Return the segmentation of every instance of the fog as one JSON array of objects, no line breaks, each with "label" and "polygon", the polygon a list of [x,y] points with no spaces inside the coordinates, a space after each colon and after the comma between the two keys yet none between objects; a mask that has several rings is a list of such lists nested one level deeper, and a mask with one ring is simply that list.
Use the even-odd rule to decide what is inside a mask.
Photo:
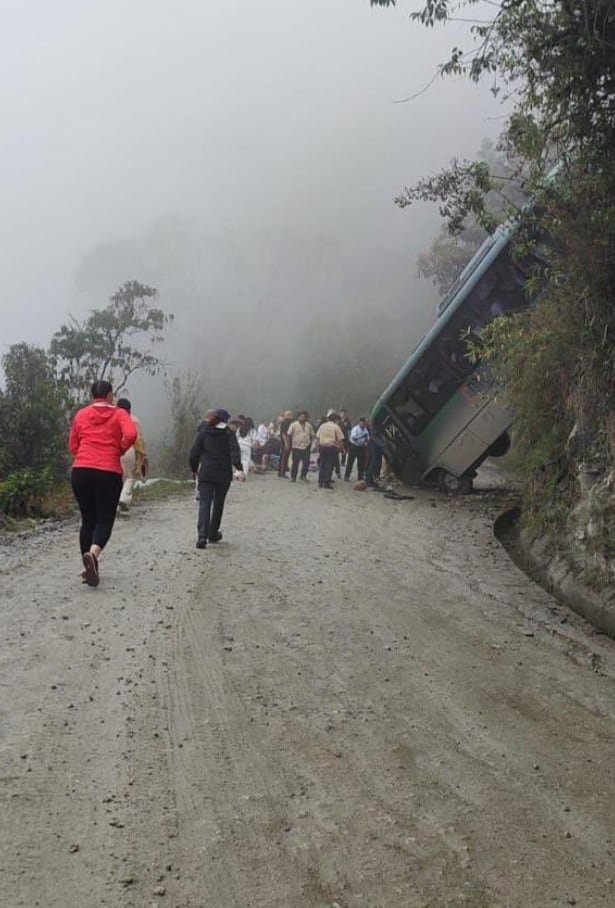
[{"label": "fog", "polygon": [[[393,374],[433,319],[434,291],[416,276],[416,259],[437,231],[437,213],[427,207],[399,211],[391,200],[405,185],[445,165],[452,156],[473,156],[483,137],[496,134],[499,109],[486,87],[439,80],[411,103],[394,103],[425,86],[450,47],[464,38],[458,25],[444,31],[423,29],[407,19],[415,3],[401,3],[394,9],[371,9],[368,0],[324,0],[205,3],[201,0],[55,0],[0,0],[0,93],[2,105],[0,160],[3,205],[0,250],[0,351],[21,340],[45,346],[70,311],[79,317],[104,303],[119,284],[132,278],[158,287],[161,307],[176,315],[161,351],[173,372],[190,368],[203,375],[204,403],[252,411],[256,419],[293,404],[321,407],[324,400],[364,407]],[[164,393],[159,379],[139,380],[130,387],[137,411],[160,423]],[[353,360],[363,363],[363,387],[357,391]]]}]

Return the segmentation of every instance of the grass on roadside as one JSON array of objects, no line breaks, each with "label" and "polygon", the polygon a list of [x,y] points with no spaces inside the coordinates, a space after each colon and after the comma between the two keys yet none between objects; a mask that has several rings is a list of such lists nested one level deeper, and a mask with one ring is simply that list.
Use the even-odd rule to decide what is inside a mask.
[{"label": "grass on roadside", "polygon": [[135,488],[133,494],[135,503],[158,501],[163,501],[173,497],[187,497],[193,494],[194,490],[194,484],[192,480],[177,480],[162,479],[154,481],[149,481],[144,485],[140,485]]}]

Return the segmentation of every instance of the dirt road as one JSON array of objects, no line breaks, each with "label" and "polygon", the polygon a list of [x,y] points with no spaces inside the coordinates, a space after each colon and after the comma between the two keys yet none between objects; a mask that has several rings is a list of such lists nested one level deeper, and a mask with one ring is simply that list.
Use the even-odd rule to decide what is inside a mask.
[{"label": "dirt road", "polygon": [[222,543],[203,552],[194,550],[194,504],[189,497],[140,507],[116,527],[95,591],[80,584],[75,523],[32,534],[0,545],[0,796],[0,904],[5,908],[88,908],[162,905],[184,908],[532,908],[615,906],[615,644],[557,605],[513,566],[490,532],[496,507],[478,495],[461,503],[421,493],[415,501],[394,502],[344,486],[331,493],[265,476],[231,490]]}]

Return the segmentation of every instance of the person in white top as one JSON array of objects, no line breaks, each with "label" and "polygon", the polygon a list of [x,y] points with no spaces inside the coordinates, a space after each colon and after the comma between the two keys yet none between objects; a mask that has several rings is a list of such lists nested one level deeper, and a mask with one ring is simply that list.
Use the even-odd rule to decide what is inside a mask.
[{"label": "person in white top", "polygon": [[349,448],[344,479],[349,482],[355,459],[357,463],[358,479],[365,480],[366,472],[366,459],[368,446],[370,438],[370,434],[365,417],[361,417],[358,423],[351,429],[349,437]]},{"label": "person in white top", "polygon": [[266,447],[271,434],[269,427],[263,422],[258,425],[252,445],[252,459],[255,471],[261,473],[266,471],[269,459],[269,455]]},{"label": "person in white top", "polygon": [[238,417],[240,424],[237,433],[237,440],[239,445],[243,470],[246,480],[252,467],[252,451],[257,435],[253,421],[250,417],[242,416]]},{"label": "person in white top", "polygon": [[139,419],[132,413],[131,402],[125,398],[120,398],[116,405],[127,412],[137,429],[138,435],[135,444],[120,458],[123,471],[123,483],[117,511],[124,516],[128,515],[132,503],[133,487],[136,480],[145,480],[147,473],[147,456]]}]

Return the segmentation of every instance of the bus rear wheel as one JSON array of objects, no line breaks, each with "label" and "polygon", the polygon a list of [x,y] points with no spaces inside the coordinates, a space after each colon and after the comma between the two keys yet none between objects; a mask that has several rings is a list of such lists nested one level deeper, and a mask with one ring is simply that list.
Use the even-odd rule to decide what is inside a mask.
[{"label": "bus rear wheel", "polygon": [[467,474],[458,477],[451,473],[445,470],[441,470],[438,477],[438,484],[440,489],[447,494],[463,495],[471,493],[473,486],[473,477]]},{"label": "bus rear wheel", "polygon": [[498,437],[488,449],[487,454],[490,457],[500,457],[505,455],[511,447],[511,438],[507,431],[500,436]]}]

